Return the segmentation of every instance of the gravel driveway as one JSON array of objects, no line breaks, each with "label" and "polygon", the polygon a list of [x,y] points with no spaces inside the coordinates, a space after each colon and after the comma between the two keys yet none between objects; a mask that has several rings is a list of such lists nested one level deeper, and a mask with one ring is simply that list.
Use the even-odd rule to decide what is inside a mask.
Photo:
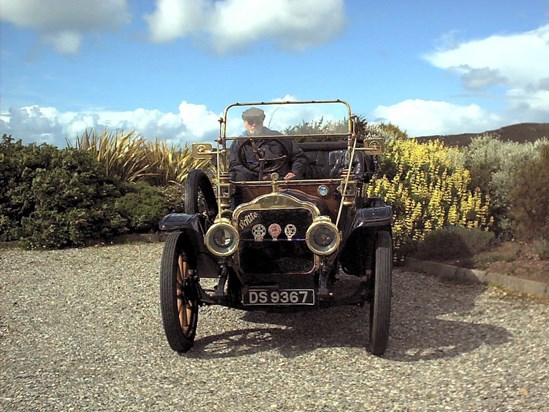
[{"label": "gravel driveway", "polygon": [[161,324],[158,300],[158,273],[162,243],[146,243],[57,251],[27,251],[0,248],[0,411],[177,411],[346,411],[391,410],[406,411],[549,410],[548,307],[544,302],[511,296],[490,287],[446,283],[425,275],[395,269],[393,315],[389,347],[383,359],[371,355],[363,348],[367,331],[367,308],[343,307],[289,314],[250,313],[218,307],[201,309],[196,347],[184,358],[170,351]]}]

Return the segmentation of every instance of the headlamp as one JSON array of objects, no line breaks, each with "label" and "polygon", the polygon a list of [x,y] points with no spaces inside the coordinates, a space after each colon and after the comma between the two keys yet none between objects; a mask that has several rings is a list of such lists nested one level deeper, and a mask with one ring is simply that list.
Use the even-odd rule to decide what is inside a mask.
[{"label": "headlamp", "polygon": [[229,256],[235,252],[239,243],[239,235],[236,229],[231,225],[229,220],[225,218],[216,219],[215,223],[208,229],[204,240],[206,246],[211,253],[217,256]]},{"label": "headlamp", "polygon": [[306,233],[306,242],[310,250],[314,253],[320,255],[328,255],[334,252],[339,246],[341,239],[340,234],[336,226],[331,222],[330,217],[322,216],[317,218],[316,218]]}]

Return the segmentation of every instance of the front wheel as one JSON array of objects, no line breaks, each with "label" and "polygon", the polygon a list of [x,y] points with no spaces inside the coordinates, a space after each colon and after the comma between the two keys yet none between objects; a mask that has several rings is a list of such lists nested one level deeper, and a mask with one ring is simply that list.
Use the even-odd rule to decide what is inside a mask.
[{"label": "front wheel", "polygon": [[197,327],[199,305],[197,284],[192,256],[190,246],[185,243],[185,235],[181,232],[175,232],[170,234],[165,244],[161,261],[160,282],[160,302],[163,324],[168,343],[173,350],[180,353],[188,351],[193,345]]},{"label": "front wheel", "polygon": [[375,246],[375,253],[373,269],[374,281],[374,291],[370,306],[369,316],[370,320],[369,331],[369,349],[372,354],[379,356],[384,354],[388,345],[392,289],[392,267],[393,255],[391,234],[387,231],[378,231]]}]

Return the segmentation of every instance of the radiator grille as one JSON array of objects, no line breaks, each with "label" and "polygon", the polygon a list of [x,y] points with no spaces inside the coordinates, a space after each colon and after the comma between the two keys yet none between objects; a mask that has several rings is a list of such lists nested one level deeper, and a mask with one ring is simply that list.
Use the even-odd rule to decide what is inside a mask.
[{"label": "radiator grille", "polygon": [[[239,253],[240,268],[242,272],[252,274],[285,273],[308,273],[312,271],[314,266],[314,255],[307,246],[305,240],[305,234],[312,221],[312,216],[310,211],[306,209],[286,209],[282,210],[251,210],[239,217],[240,242]],[[271,224],[279,224],[281,231],[276,240],[267,232],[261,240],[255,240],[252,230],[258,224],[262,225],[267,230]],[[285,232],[285,228],[292,224],[296,229],[295,234],[289,239]]]}]

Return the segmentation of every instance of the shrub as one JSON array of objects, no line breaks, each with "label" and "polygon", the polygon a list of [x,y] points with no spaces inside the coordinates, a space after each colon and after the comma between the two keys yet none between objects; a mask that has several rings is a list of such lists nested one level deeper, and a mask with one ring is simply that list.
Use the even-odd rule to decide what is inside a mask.
[{"label": "shrub", "polygon": [[441,229],[439,229],[426,234],[424,238],[419,244],[415,256],[421,259],[428,260],[442,261],[463,258],[467,258],[472,256],[471,250],[459,233]]},{"label": "shrub", "polygon": [[127,219],[129,231],[133,233],[140,233],[153,231],[158,228],[158,223],[163,216],[169,212],[167,196],[163,193],[161,189],[142,182],[143,183],[129,184],[125,186],[126,193],[121,197],[116,199],[115,206],[118,212]]},{"label": "shrub", "polygon": [[16,223],[20,221],[23,205],[12,205],[11,193],[18,185],[21,181],[22,170],[21,161],[21,153],[24,149],[21,140],[14,142],[11,136],[3,135],[0,145],[0,241],[7,241],[15,239],[19,236],[20,226]]},{"label": "shrub", "polygon": [[393,208],[395,216],[393,231],[396,250],[401,256],[415,250],[418,242],[423,239],[428,232],[448,226],[461,226],[471,228],[486,228],[490,226],[490,218],[488,212],[488,199],[479,188],[470,189],[471,183],[471,176],[468,170],[464,168],[462,155],[458,149],[445,147],[439,140],[421,144],[411,138],[388,141],[387,150],[381,158],[381,169],[385,174],[374,179],[368,189],[368,196],[372,197],[376,196],[383,197]]},{"label": "shrub", "polygon": [[44,210],[35,211],[28,217],[22,218],[23,235],[20,239],[20,244],[24,247],[31,249],[56,249],[75,246],[83,246],[92,241],[102,239],[107,240],[118,234],[126,233],[126,222],[119,214],[115,212],[112,204],[107,204],[101,209],[73,208],[62,213]]},{"label": "shrub", "polygon": [[69,148],[61,150],[48,144],[22,146],[21,141],[15,142],[9,136],[4,136],[0,150],[1,203],[0,236],[2,240],[20,240],[22,245],[29,248],[53,248],[84,245],[91,239],[105,239],[125,231],[126,221],[114,210],[114,198],[121,196],[117,181],[106,177],[97,162],[87,154]]},{"label": "shrub", "polygon": [[90,239],[108,239],[113,236],[126,232],[126,220],[114,209],[114,199],[121,195],[117,182],[105,176],[97,162],[87,154],[69,148],[52,152],[47,169],[35,169],[31,174],[33,175],[28,194],[33,205],[33,211],[21,219],[22,231],[21,244],[30,248],[54,248],[85,245]]},{"label": "shrub", "polygon": [[170,145],[163,141],[157,141],[153,142],[148,142],[145,147],[148,161],[153,166],[153,173],[145,180],[154,185],[165,186],[176,184],[182,184],[191,170],[200,168],[205,170],[206,173],[212,174],[216,171],[213,165],[209,160],[203,160],[193,159],[189,145],[182,148],[176,145]]},{"label": "shrub", "polygon": [[466,259],[471,257],[476,253],[483,251],[488,250],[494,241],[495,235],[491,232],[485,231],[477,228],[471,229],[460,227],[448,227],[427,233],[424,238],[419,244],[415,256],[421,259],[443,261],[457,259]]},{"label": "shrub", "polygon": [[159,189],[163,195],[166,199],[167,208],[169,213],[182,213],[185,211],[184,206],[185,202],[184,195],[184,189],[183,185],[179,184],[170,184],[166,186],[160,186]]},{"label": "shrub", "polygon": [[16,141],[10,136],[4,135],[0,147],[0,217],[0,240],[6,241],[15,240],[21,236],[21,219],[35,210],[35,203],[31,189],[32,183],[37,171],[50,168],[51,159],[57,151],[55,147],[47,145],[34,145],[24,146],[20,140]]},{"label": "shrub", "polygon": [[522,169],[535,152],[541,141],[534,143],[518,143],[501,141],[489,135],[473,139],[470,145],[464,148],[465,166],[471,171],[471,186],[480,188],[482,192],[488,195],[490,200],[489,205],[490,214],[493,218],[492,229],[501,240],[514,238],[512,218],[510,212],[510,191],[515,186],[514,179],[516,171]]},{"label": "shrub", "polygon": [[515,220],[515,227],[518,235],[525,239],[532,239],[546,237],[549,232],[549,185],[547,181],[549,174],[549,142],[546,142],[539,147],[535,156],[523,163],[516,173],[513,183],[513,187],[510,193],[510,202],[512,205],[512,215]]},{"label": "shrub", "polygon": [[543,238],[538,240],[534,243],[535,250],[538,255],[541,259],[549,259],[549,240]]}]

